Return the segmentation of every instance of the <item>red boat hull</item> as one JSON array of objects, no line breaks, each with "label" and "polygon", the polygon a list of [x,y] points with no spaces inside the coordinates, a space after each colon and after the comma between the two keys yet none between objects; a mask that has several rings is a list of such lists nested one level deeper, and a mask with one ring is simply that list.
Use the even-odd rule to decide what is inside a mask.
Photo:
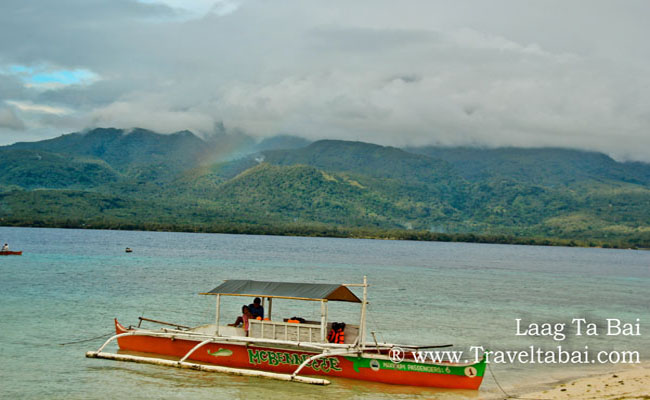
[{"label": "red boat hull", "polygon": [[22,251],[0,251],[0,256],[7,255],[22,255]]},{"label": "red boat hull", "polygon": [[[449,365],[417,364],[409,361],[399,364],[395,364],[388,360],[351,356],[331,356],[315,360],[301,371],[301,375],[322,375],[393,384],[414,386],[477,390],[481,384],[485,367],[485,362],[468,365]],[[280,373],[293,373],[303,360],[318,353],[284,348],[280,346],[276,347],[219,343],[211,343],[203,346],[190,356],[190,360],[229,367],[263,370]],[[150,353],[181,358],[191,350],[200,341],[140,335],[117,338],[118,344],[121,350]],[[126,333],[127,329],[115,320],[117,334]]]}]

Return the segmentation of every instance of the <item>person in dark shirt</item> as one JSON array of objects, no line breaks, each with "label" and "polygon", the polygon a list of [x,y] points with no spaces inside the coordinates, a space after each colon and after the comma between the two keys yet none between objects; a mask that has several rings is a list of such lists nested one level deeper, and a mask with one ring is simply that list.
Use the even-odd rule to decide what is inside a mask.
[{"label": "person in dark shirt", "polygon": [[264,309],[262,305],[261,304],[261,300],[259,297],[255,298],[253,303],[248,306],[249,309],[254,319],[255,318],[260,317],[260,319],[264,319]]}]

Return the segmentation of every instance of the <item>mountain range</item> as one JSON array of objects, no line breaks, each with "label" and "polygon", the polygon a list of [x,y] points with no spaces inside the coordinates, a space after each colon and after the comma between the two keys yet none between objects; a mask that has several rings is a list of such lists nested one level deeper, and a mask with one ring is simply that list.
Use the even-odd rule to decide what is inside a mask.
[{"label": "mountain range", "polygon": [[333,140],[308,141],[294,136],[276,136],[260,141],[243,134],[219,133],[203,139],[188,131],[165,135],[142,129],[100,128],[37,142],[22,142],[0,148],[0,225],[88,227],[124,229],[166,229],[216,232],[235,232],[413,238],[575,244],[598,246],[650,247],[650,164],[617,161],[601,153],[555,148],[514,148],[422,147],[398,148],[360,142]]}]

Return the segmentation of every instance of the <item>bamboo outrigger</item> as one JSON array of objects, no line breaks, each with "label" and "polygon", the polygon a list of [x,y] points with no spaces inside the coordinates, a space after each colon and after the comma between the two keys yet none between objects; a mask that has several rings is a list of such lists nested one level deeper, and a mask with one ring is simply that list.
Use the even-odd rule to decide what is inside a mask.
[{"label": "bamboo outrigger", "polygon": [[[216,296],[215,323],[191,328],[178,324],[142,318],[137,327],[126,328],[115,319],[116,335],[107,340],[97,351],[85,353],[87,357],[128,361],[276,379],[322,385],[331,383],[325,379],[303,376],[299,374],[339,377],[395,384],[444,388],[479,389],[485,369],[485,359],[464,363],[417,361],[408,355],[403,361],[390,356],[396,350],[416,350],[423,347],[366,341],[367,281],[365,276],[362,284],[345,284],[341,285],[233,280],[227,281],[209,292],[200,294]],[[248,333],[242,328],[220,325],[221,296],[259,297],[268,300],[267,318],[260,320],[250,319]],[[320,302],[321,320],[299,323],[271,320],[273,299],[288,299]],[[328,319],[328,301],[361,303],[359,325],[346,324],[344,343],[329,343],[327,336],[333,325]],[[175,357],[178,361],[157,357],[148,357],[103,352],[107,345],[116,339],[120,350]],[[172,327],[153,330],[139,327],[143,320],[168,325]],[[363,288],[363,300],[359,299],[349,288]],[[446,347],[451,345],[426,347]]]}]

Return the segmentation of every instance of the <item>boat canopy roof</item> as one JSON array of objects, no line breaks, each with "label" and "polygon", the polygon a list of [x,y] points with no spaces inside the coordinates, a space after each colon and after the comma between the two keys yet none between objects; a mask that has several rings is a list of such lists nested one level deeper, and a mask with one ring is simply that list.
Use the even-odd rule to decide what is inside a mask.
[{"label": "boat canopy roof", "polygon": [[361,303],[361,300],[348,288],[341,284],[305,283],[281,282],[276,282],[245,280],[226,280],[224,283],[208,292],[199,294],[210,295],[222,295],[241,296],[260,297],[281,298],[303,300],[313,300],[344,301],[348,302]]}]

